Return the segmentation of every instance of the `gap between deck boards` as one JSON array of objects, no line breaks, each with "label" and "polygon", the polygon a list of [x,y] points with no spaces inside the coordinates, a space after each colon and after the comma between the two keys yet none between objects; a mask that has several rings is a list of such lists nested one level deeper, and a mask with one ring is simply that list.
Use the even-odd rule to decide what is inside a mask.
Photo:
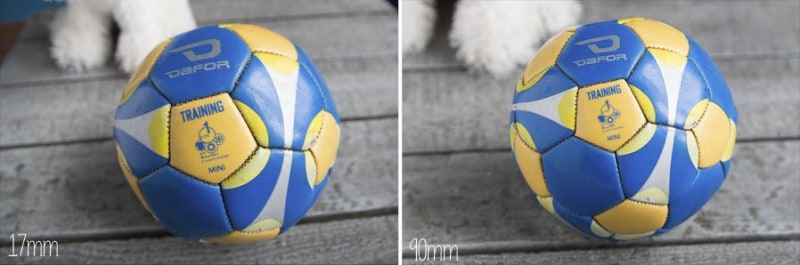
[{"label": "gap between deck boards", "polygon": [[[111,240],[123,240],[145,238],[156,238],[172,236],[169,232],[162,227],[158,226],[141,226],[124,229],[119,229],[110,232],[104,231],[72,232],[66,232],[59,234],[50,234],[46,235],[28,234],[28,239],[45,238],[63,243],[72,242],[81,242]],[[296,224],[299,225],[318,223],[323,223],[356,219],[385,216],[398,215],[400,209],[396,206],[371,209],[315,215],[304,217]],[[0,247],[7,247],[11,245],[10,239],[3,237],[0,241]]]},{"label": "gap between deck boards", "polygon": [[[772,235],[746,236],[737,236],[709,239],[672,240],[668,241],[636,241],[616,244],[598,241],[593,241],[587,245],[585,242],[574,242],[562,244],[544,244],[532,242],[519,241],[499,242],[489,242],[458,244],[458,256],[485,255],[489,255],[511,253],[527,253],[550,252],[576,251],[587,250],[618,249],[646,247],[675,246],[700,245],[735,243],[778,242],[787,242],[796,241],[800,244],[800,233],[790,233],[792,234]],[[402,256],[404,259],[415,258],[414,252],[410,250],[407,246],[403,246]],[[437,242],[430,242],[433,244]]]}]

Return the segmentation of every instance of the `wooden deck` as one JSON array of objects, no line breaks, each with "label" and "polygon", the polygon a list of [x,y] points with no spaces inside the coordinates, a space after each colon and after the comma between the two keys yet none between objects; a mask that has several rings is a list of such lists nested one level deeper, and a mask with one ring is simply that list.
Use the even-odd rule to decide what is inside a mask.
[{"label": "wooden deck", "polygon": [[[192,0],[192,8],[199,25],[234,22],[251,23],[268,27],[290,38],[310,55],[325,78],[337,102],[342,118],[342,141],[335,172],[326,190],[304,219],[287,233],[270,242],[242,245],[206,245],[188,242],[168,234],[139,204],[124,179],[117,163],[111,133],[113,111],[128,77],[111,65],[83,74],[66,73],[57,69],[48,54],[46,15],[29,22],[0,70],[0,227],[0,263],[397,263],[398,221],[397,102],[397,12],[384,1],[370,0],[336,1],[314,0],[298,4],[293,1],[238,1],[234,4],[212,0]],[[59,241],[59,257],[9,257],[11,244],[9,235],[26,232],[29,239]]]},{"label": "wooden deck", "polygon": [[559,222],[536,203],[513,161],[508,142],[508,113],[517,75],[498,79],[471,74],[454,59],[454,50],[447,47],[446,38],[449,21],[440,22],[439,32],[428,51],[403,57],[403,263],[416,264],[415,257],[408,245],[412,238],[425,238],[429,244],[458,245],[459,261],[468,264],[620,264],[798,264],[800,260],[800,123],[795,119],[800,111],[800,19],[797,15],[800,5],[799,1],[676,1],[584,1],[585,22],[606,20],[619,17],[640,16],[666,21],[687,33],[710,52],[726,77],[740,114],[739,132],[732,171],[720,190],[696,216],[671,232],[655,238],[614,245],[585,238]]}]

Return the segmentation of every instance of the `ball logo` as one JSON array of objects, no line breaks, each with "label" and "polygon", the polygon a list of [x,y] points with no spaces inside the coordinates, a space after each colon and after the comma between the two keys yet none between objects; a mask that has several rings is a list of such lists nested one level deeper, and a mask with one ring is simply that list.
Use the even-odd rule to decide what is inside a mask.
[{"label": "ball logo", "polygon": [[615,121],[621,116],[621,112],[612,105],[610,103],[607,99],[600,109],[600,113],[598,116],[598,120],[600,123],[603,130],[611,129],[615,127]]},{"label": "ball logo", "polygon": [[195,145],[196,149],[200,152],[200,157],[203,163],[219,159],[224,158],[224,156],[218,156],[218,149],[224,142],[224,135],[218,132],[213,128],[209,124],[207,120],[201,128],[198,133],[198,139]]},{"label": "ball logo", "polygon": [[[595,54],[611,52],[618,50],[620,47],[620,38],[616,35],[607,35],[584,40],[574,44],[581,46],[585,46]],[[611,62],[621,60],[627,60],[626,54],[622,53],[617,54],[603,55],[600,56],[587,58],[574,61],[572,62],[578,66],[582,66],[595,64],[603,62]],[[599,45],[605,46],[603,48]]]},{"label": "ball logo", "polygon": [[[212,58],[218,55],[221,51],[220,46],[220,41],[217,39],[209,39],[205,40],[196,42],[176,48],[170,51],[171,53],[182,52],[185,57],[192,62],[200,60]],[[206,45],[210,45],[211,49],[208,53],[196,54],[194,50],[190,49],[197,47],[203,46]]]},{"label": "ball logo", "polygon": [[[589,39],[578,42],[576,45],[585,45],[595,54],[608,52],[615,51],[620,48],[620,41],[618,35],[608,35]],[[602,42],[607,40],[611,40],[611,45],[604,48],[600,48],[597,43]]]},{"label": "ball logo", "polygon": [[[217,39],[207,39],[182,46],[168,51],[171,53],[176,53],[180,52],[191,62],[199,61],[216,57],[221,53],[221,42]],[[224,68],[230,69],[230,64],[228,60],[220,60],[212,62],[202,63],[169,71],[164,74],[170,78],[174,78],[193,74],[200,71],[211,71]],[[201,47],[205,47],[210,45],[210,51],[198,54],[195,48]]]}]

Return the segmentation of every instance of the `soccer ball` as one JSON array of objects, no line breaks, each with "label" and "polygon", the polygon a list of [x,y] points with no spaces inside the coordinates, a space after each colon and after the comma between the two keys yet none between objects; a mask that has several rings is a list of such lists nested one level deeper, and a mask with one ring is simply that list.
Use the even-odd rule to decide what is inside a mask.
[{"label": "soccer ball", "polygon": [[543,207],[558,218],[587,236],[611,241],[635,239],[664,233],[685,221],[702,207],[719,188],[730,169],[736,134],[737,113],[729,90],[721,74],[706,52],[690,38],[674,28],[662,22],[640,18],[628,18],[590,24],[565,30],[547,41],[529,64],[516,87],[510,121],[510,140],[515,159],[526,181]]},{"label": "soccer ball", "polygon": [[291,227],[307,212],[323,189],[334,164],[339,143],[340,123],[334,102],[322,78],[303,51],[286,38],[272,31],[254,25],[228,24],[208,26],[184,33],[161,43],[149,54],[131,78],[122,96],[114,117],[114,138],[117,144],[117,155],[125,177],[142,204],[169,232],[189,240],[226,243],[247,242],[273,238]]}]

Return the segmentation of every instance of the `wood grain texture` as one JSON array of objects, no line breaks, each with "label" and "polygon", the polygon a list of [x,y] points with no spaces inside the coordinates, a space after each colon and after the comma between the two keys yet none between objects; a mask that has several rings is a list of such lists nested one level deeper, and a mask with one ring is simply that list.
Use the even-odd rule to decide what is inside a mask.
[{"label": "wood grain texture", "polygon": [[59,243],[59,257],[25,257],[11,258],[5,253],[11,253],[10,246],[0,247],[0,263],[24,263],[72,264],[83,263],[116,264],[161,264],[165,263],[192,264],[297,264],[352,264],[357,263],[384,264],[397,262],[397,215],[297,225],[291,230],[271,241],[249,244],[226,245],[194,243],[171,236],[152,238],[140,238],[128,240],[117,240],[71,243]]},{"label": "wood grain texture", "polygon": [[[374,13],[359,14],[345,17],[325,17],[314,19],[307,19],[295,20],[290,19],[276,20],[255,20],[246,22],[269,28],[287,37],[304,50],[316,62],[325,59],[356,57],[397,56],[397,16],[394,12]],[[0,88],[10,86],[19,86],[34,82],[55,82],[65,80],[82,80],[105,77],[116,77],[121,78],[125,75],[119,71],[113,62],[108,62],[103,67],[84,73],[74,73],[63,71],[56,67],[49,53],[49,41],[42,39],[18,41],[7,57],[3,67],[0,71]],[[397,62],[386,67],[395,67],[392,73],[396,75]]]},{"label": "wood grain texture", "polygon": [[[67,237],[73,235],[113,233],[132,228],[144,230],[158,228],[158,224],[141,206],[123,177],[116,158],[113,140],[4,150],[0,151],[0,215],[3,221],[0,227],[0,236],[15,233],[26,233],[34,235]],[[336,166],[326,189],[306,217],[397,207],[398,203],[397,186],[397,119],[388,119],[348,121],[342,123],[342,141]],[[0,241],[7,243],[10,239],[5,236]]]},{"label": "wood grain texture", "polygon": [[[76,82],[54,83],[32,86],[0,88],[0,132],[0,147],[5,146],[49,142],[70,141],[110,137],[113,123],[113,116],[118,100],[127,81],[122,77],[108,80],[96,79]],[[397,60],[395,56],[319,60],[317,64],[329,87],[342,117],[346,119],[393,115],[397,115]]]},{"label": "wood grain texture", "polygon": [[[593,1],[582,1],[584,14],[581,19],[581,24],[608,20],[619,18],[639,16],[663,21],[677,28],[694,39],[716,59],[743,57],[754,58],[765,56],[770,57],[797,56],[800,51],[797,43],[800,38],[800,18],[796,14],[800,7],[800,2],[776,0],[768,1],[734,1],[730,2],[712,1],[648,1],[644,3],[627,0]],[[415,69],[422,70],[463,67],[455,58],[455,49],[449,47],[447,36],[452,22],[449,15],[440,18],[440,24],[426,52],[405,54],[403,68],[411,70]],[[521,73],[523,69],[516,71]]]},{"label": "wood grain texture", "polygon": [[[494,242],[523,242],[528,245],[557,247],[603,244],[583,237],[562,224],[539,205],[516,167],[510,152],[483,152],[441,155],[405,156],[403,162],[403,215],[403,238],[406,243],[413,238],[425,238],[432,244],[454,244]],[[732,170],[720,189],[696,216],[668,233],[645,241],[657,243],[676,242],[691,242],[701,240],[721,240],[733,238],[756,238],[765,236],[800,235],[800,162],[800,141],[741,143],[737,145]]]},{"label": "wood grain texture", "polygon": [[[508,133],[509,112],[517,78],[503,78],[498,80],[472,75],[464,71],[434,71],[430,72],[407,72],[403,74],[404,133],[404,153],[435,152],[440,151],[509,148]],[[726,78],[739,112],[738,139],[800,137],[800,125],[790,113],[800,113],[800,89],[800,76],[800,56],[790,58],[753,60],[749,59],[725,60],[716,63]]]},{"label": "wood grain texture", "polygon": [[[777,242],[752,242],[724,244],[708,244],[690,245],[619,248],[584,249],[530,253],[510,253],[494,255],[480,255],[460,256],[457,263],[454,257],[450,263],[477,264],[626,264],[662,264],[666,265],[683,264],[796,264],[800,256],[800,241],[779,241]],[[443,261],[435,261],[421,262],[411,258],[403,260],[403,264],[441,264]]]}]

